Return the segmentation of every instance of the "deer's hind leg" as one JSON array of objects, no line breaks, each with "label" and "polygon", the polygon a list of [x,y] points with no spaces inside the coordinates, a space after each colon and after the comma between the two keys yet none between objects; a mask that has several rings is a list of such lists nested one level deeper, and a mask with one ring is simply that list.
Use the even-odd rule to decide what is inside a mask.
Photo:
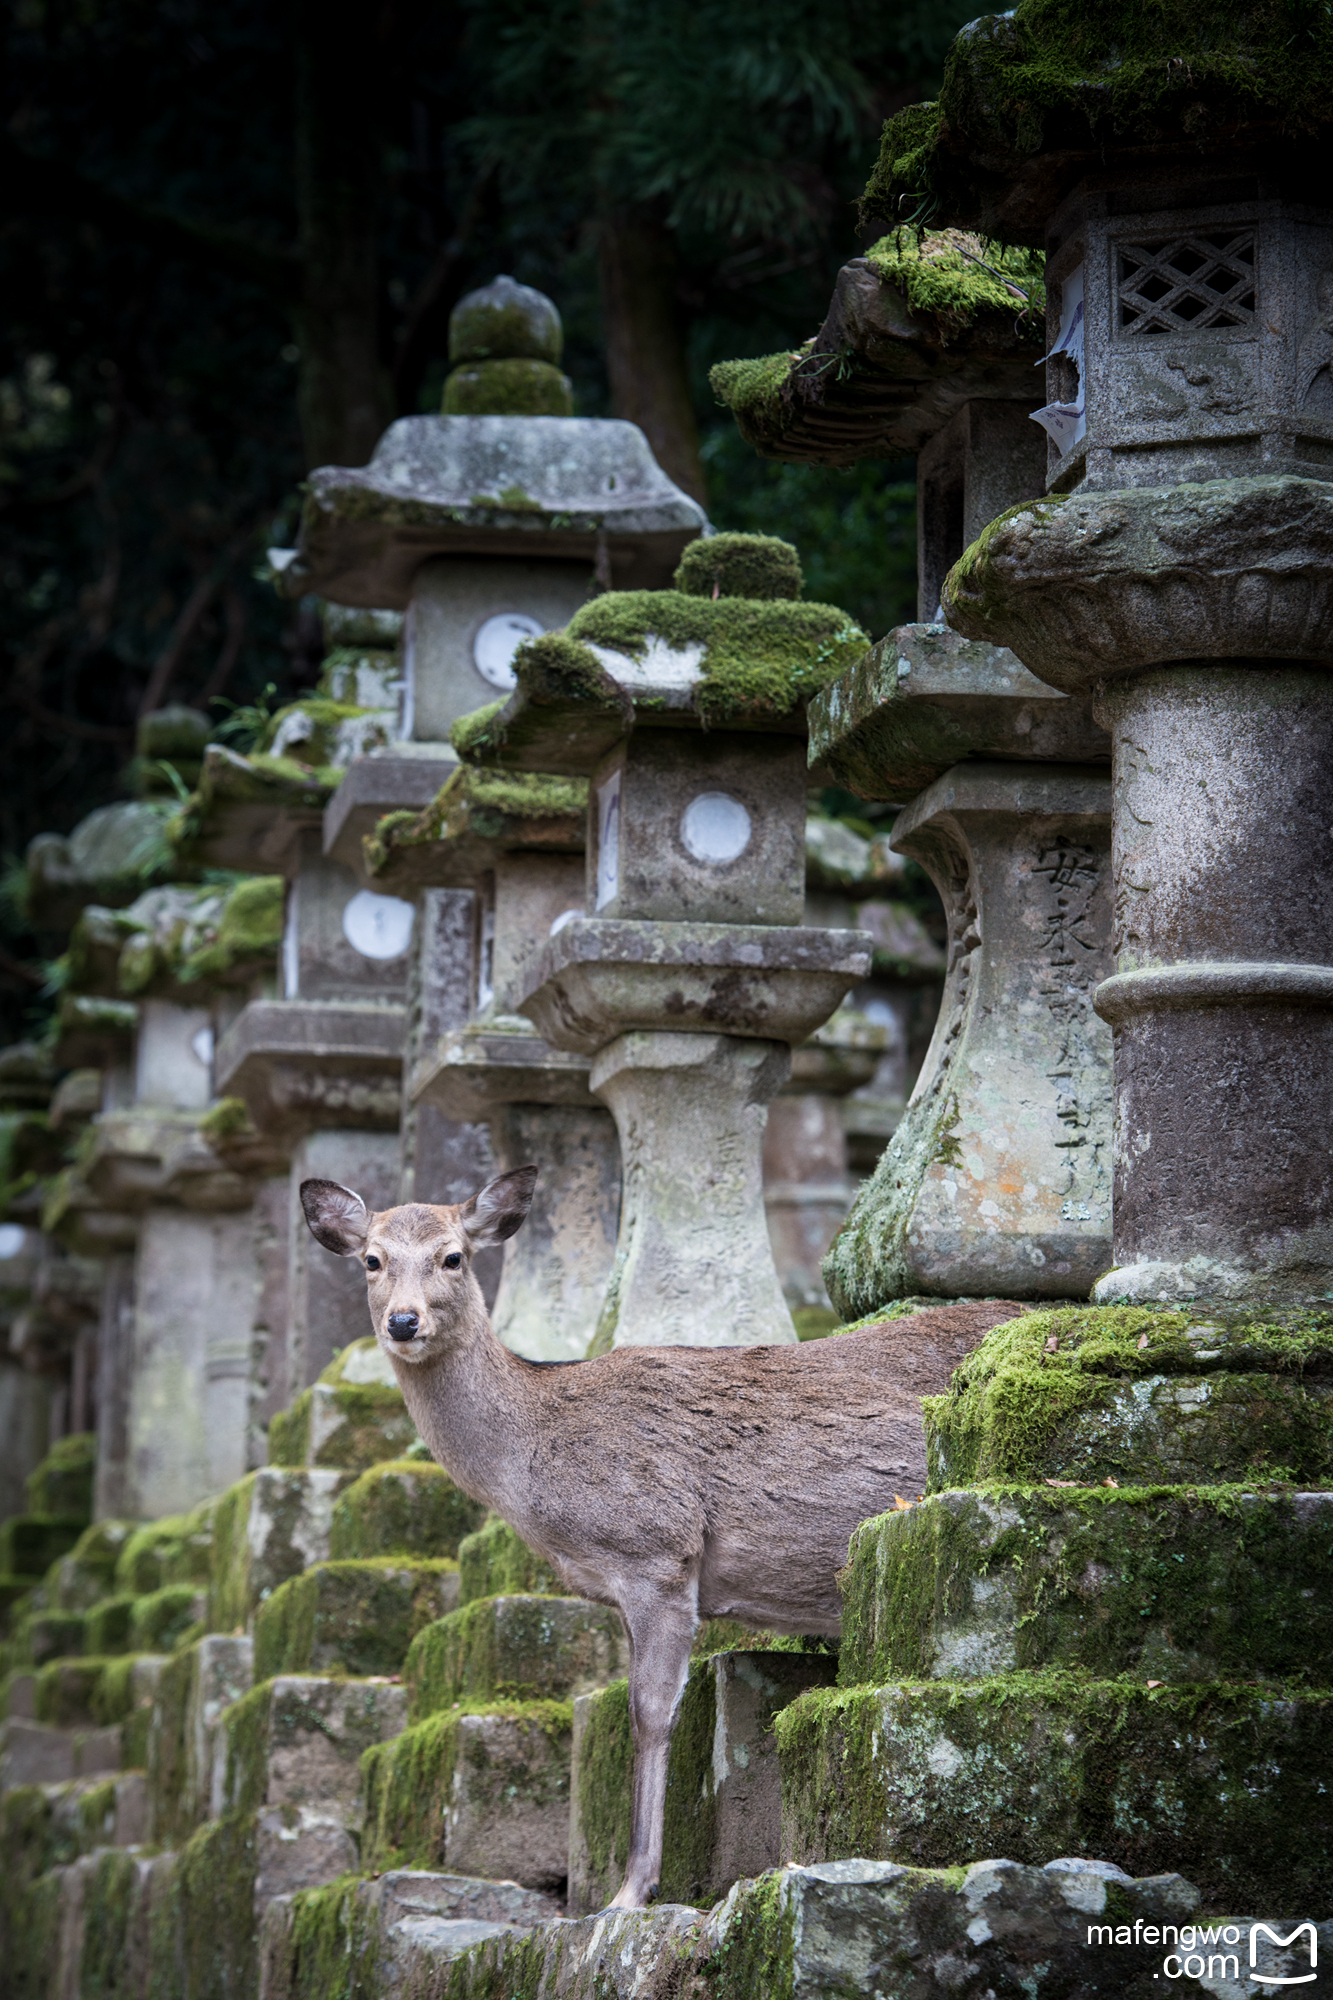
[{"label": "deer's hind leg", "polygon": [[691,1646],[698,1623],[697,1584],[692,1578],[688,1588],[666,1597],[649,1593],[620,1605],[631,1643],[629,1695],[634,1761],[630,1842],[625,1878],[610,1908],[643,1908],[657,1888],[661,1870],[666,1783],[671,1738],[687,1678]]}]

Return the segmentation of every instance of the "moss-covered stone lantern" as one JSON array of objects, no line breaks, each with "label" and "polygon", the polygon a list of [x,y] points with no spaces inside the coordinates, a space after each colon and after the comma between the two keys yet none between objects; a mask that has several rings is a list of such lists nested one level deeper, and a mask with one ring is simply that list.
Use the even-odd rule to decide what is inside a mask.
[{"label": "moss-covered stone lantern", "polygon": [[810,756],[838,783],[867,799],[903,805],[891,845],[926,868],[942,897],[949,923],[948,972],[940,1017],[902,1119],[824,1263],[833,1302],[851,1318],[906,1295],[1082,1296],[1110,1258],[1110,1041],[1091,1009],[1090,990],[1109,968],[1109,742],[1084,698],[1057,695],[1000,645],[963,641],[943,624],[937,607],[945,574],[996,509],[1038,493],[1046,441],[1029,417],[1041,398],[1042,258],[1027,249],[998,249],[971,231],[896,229],[842,273],[826,326],[806,350],[765,363],[727,363],[714,376],[749,439],[770,456],[835,460],[918,452],[919,623],[895,628],[812,702]]},{"label": "moss-covered stone lantern", "polygon": [[[314,587],[342,606],[397,606],[403,613],[401,708],[392,740],[353,761],[326,807],[323,832],[326,856],[359,872],[364,839],[387,814],[426,809],[456,761],[448,736],[459,717],[514,686],[513,655],[522,641],[563,625],[598,588],[666,583],[685,545],[706,525],[702,510],[666,478],[634,424],[572,417],[568,382],[559,369],[562,336],[558,311],[542,294],[503,278],[460,301],[450,320],[450,372],[441,415],[404,419],[390,426],[364,469],[326,468],[313,472],[297,550],[281,572],[281,588],[294,595]],[[423,1052],[421,1037],[463,1027],[476,989],[469,953],[474,928],[469,890],[438,887],[421,903],[412,950],[407,1062],[413,1072]],[[445,1116],[432,1096],[402,1106],[399,1199],[462,1199],[488,1166],[480,1127]]]},{"label": "moss-covered stone lantern", "polygon": [[558,919],[583,905],[587,783],[580,778],[461,768],[455,772],[427,812],[406,822],[389,820],[368,844],[367,871],[374,886],[419,897],[426,918],[432,899],[450,890],[471,890],[474,918],[472,1011],[465,1024],[425,1022],[408,1089],[450,1119],[485,1121],[497,1172],[535,1161],[542,1168],[528,1223],[505,1247],[503,1270],[492,1309],[492,1323],[504,1344],[534,1360],[582,1359],[596,1323],[615,1245],[620,1203],[619,1147],[611,1115],[589,1092],[589,1056],[551,1047],[514,1008],[516,974],[534,939],[545,937]]},{"label": "moss-covered stone lantern", "polygon": [[611,593],[589,603],[563,632],[529,642],[517,655],[518,691],[454,731],[460,754],[478,763],[582,777],[590,782],[584,907],[563,913],[515,977],[514,1001],[549,1044],[591,1057],[590,1087],[613,1110],[620,1136],[625,1188],[617,1253],[594,1344],[741,1344],[794,1338],[766,1235],[759,1158],[765,1106],[789,1075],[791,1044],[804,1042],[870,968],[869,940],[858,933],[804,929],[806,785],[804,703],[865,640],[836,608],[802,602],[795,551],[761,537],[717,536],[687,550],[672,591]]},{"label": "moss-covered stone lantern", "polygon": [[1115,974],[1098,988],[1096,1008],[1115,1028],[1115,1267],[1097,1286],[1100,1298],[1324,1299],[1333,1283],[1333,808],[1333,604],[1326,581],[1333,541],[1332,208],[1325,198],[1333,33],[1323,15],[1199,4],[1075,13],[1051,0],[1025,0],[1010,14],[974,22],[953,45],[942,99],[889,122],[872,199],[884,212],[910,193],[943,220],[1045,248],[1052,283],[1047,339],[1048,496],[1003,513],[963,555],[943,593],[949,622],[969,638],[1010,646],[1044,682],[1094,704],[1114,743]]}]

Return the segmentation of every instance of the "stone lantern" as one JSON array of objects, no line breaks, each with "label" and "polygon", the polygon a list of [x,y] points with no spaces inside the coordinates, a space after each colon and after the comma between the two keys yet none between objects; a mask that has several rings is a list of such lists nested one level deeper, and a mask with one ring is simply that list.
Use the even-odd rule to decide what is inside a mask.
[{"label": "stone lantern", "polygon": [[717,378],[747,436],[768,455],[833,462],[918,452],[919,622],[893,631],[811,703],[811,761],[860,797],[902,806],[890,843],[926,869],[940,894],[948,922],[948,969],[939,1020],[903,1117],[824,1264],[830,1296],[851,1317],[896,1297],[926,1295],[1084,1296],[1110,1255],[1110,1086],[1108,1037],[1091,1009],[1091,990],[1109,969],[1110,746],[1085,697],[1059,697],[1000,645],[962,641],[939,620],[939,591],[951,564],[996,510],[1039,492],[1046,440],[1028,417],[1040,397],[1041,322],[1025,303],[1040,294],[1040,262],[953,231],[924,237],[899,231],[842,272],[827,323],[809,350],[765,364],[728,364]]},{"label": "stone lantern", "polygon": [[561,915],[515,977],[515,1002],[551,1046],[591,1057],[590,1086],[616,1117],[625,1180],[618,1247],[593,1348],[632,1344],[738,1345],[795,1338],[766,1237],[759,1156],[767,1102],[788,1078],[791,1044],[804,1042],[870,968],[869,940],[858,933],[804,929],[806,784],[803,710],[806,698],[864,639],[833,607],[802,604],[796,551],[758,537],[718,536],[687,551],[673,591],[609,593],[585,607],[562,634],[528,642],[518,657],[519,689],[500,712],[483,711],[454,731],[459,752],[477,763],[584,777],[590,782],[584,910]]},{"label": "stone lantern", "polygon": [[[292,596],[313,588],[340,604],[399,607],[403,613],[402,704],[394,739],[353,762],[326,809],[323,840],[329,860],[360,871],[362,841],[384,815],[426,807],[455,763],[448,735],[458,717],[514,688],[512,657],[522,640],[564,625],[595,590],[666,583],[685,543],[707,526],[701,508],[666,479],[638,428],[621,421],[574,418],[569,384],[558,368],[563,334],[552,301],[507,277],[463,298],[450,319],[450,362],[442,415],[406,418],[390,426],[364,469],[324,468],[312,473],[299,544],[282,569],[282,588]],[[465,1025],[474,992],[470,891],[433,885],[420,891],[411,973],[406,1063],[412,1074],[436,1036]],[[434,1094],[418,1099],[403,1101],[399,1199],[460,1200],[488,1170],[474,1125],[446,1116]]]},{"label": "stone lantern", "polygon": [[[373,625],[368,636],[380,638],[378,663],[348,664],[348,632],[340,627],[321,691],[282,710],[269,724],[262,748],[244,757],[216,744],[206,754],[199,788],[182,812],[178,833],[184,853],[211,866],[281,875],[287,882],[282,941],[271,989],[238,997],[220,1016],[212,1081],[220,1097],[243,1101],[263,1142],[290,1158],[290,1203],[305,1176],[326,1177],[356,1185],[382,1206],[398,1199],[398,1130],[409,952],[416,920],[410,903],[373,894],[322,851],[322,812],[342,772],[358,750],[389,741],[396,716],[391,687],[397,667]],[[266,1405],[279,1409],[316,1377],[337,1350],[366,1332],[364,1289],[346,1266],[315,1252],[305,1227],[289,1227],[286,1317],[272,1332]]]},{"label": "stone lantern", "polygon": [[1333,609],[1326,583],[1333,524],[1332,211],[1326,200],[1327,77],[1315,31],[1283,16],[1218,15],[1203,38],[1184,8],[1163,8],[1125,41],[1113,16],[1092,16],[1062,58],[1040,114],[1015,123],[1025,83],[1052,54],[1050,19],[1021,4],[1013,14],[975,22],[955,43],[943,106],[901,114],[912,126],[888,127],[874,199],[889,209],[909,182],[949,220],[1046,248],[1050,287],[1046,405],[1048,497],[1009,509],[965,552],[943,593],[950,624],[971,639],[1010,647],[1042,681],[1094,706],[1114,742],[1113,852],[1116,968],[1094,997],[1115,1035],[1115,1266],[1096,1287],[1099,1299],[1324,1300],[1333,1286],[1333,812]]},{"label": "stone lantern", "polygon": [[535,937],[544,938],[561,917],[583,910],[587,785],[583,779],[459,768],[429,810],[412,823],[393,825],[368,844],[370,880],[399,895],[450,888],[471,890],[475,922],[473,1007],[466,1025],[425,1037],[408,1089],[451,1120],[486,1120],[496,1172],[537,1161],[541,1172],[528,1222],[504,1247],[504,1265],[491,1321],[502,1342],[533,1360],[582,1359],[596,1323],[614,1251],[620,1204],[619,1150],[613,1120],[588,1089],[589,1056],[549,1046],[514,1008],[516,974]]}]

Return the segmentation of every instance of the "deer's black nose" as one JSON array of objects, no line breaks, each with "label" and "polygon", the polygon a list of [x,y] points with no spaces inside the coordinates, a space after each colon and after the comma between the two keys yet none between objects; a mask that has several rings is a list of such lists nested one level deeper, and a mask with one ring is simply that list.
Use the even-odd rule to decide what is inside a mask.
[{"label": "deer's black nose", "polygon": [[397,1312],[389,1315],[387,1325],[390,1336],[395,1340],[406,1341],[415,1337],[419,1329],[419,1315],[414,1312]]}]

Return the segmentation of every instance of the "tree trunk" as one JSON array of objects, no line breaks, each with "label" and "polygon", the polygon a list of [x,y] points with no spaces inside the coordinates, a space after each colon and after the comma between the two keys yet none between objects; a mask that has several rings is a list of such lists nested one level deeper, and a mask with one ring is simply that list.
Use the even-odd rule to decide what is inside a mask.
[{"label": "tree trunk", "polygon": [[373,0],[294,0],[296,75],[295,176],[303,282],[295,316],[300,356],[299,403],[306,464],[363,465],[392,415],[388,378],[380,356],[376,230],[382,149],[377,98],[379,5]]},{"label": "tree trunk", "polygon": [[677,258],[670,232],[642,209],[619,208],[603,214],[600,236],[600,286],[613,414],[634,422],[643,430],[660,465],[681,488],[706,505],[706,484],[700,456],[697,425],[689,386],[676,282]]}]

